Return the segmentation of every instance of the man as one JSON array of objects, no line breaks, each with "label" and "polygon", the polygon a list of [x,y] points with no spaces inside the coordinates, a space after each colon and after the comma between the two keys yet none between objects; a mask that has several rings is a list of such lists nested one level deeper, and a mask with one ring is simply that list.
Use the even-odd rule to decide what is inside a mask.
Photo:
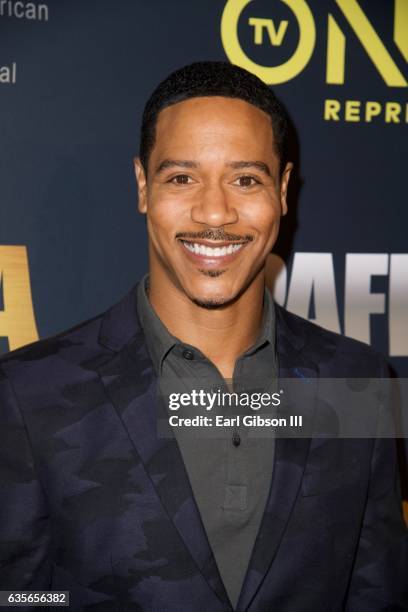
[{"label": "man", "polygon": [[311,383],[303,399],[308,413],[319,377],[385,377],[384,361],[367,346],[326,331],[275,306],[265,286],[265,262],[277,238],[281,216],[286,213],[288,184],[292,166],[286,157],[286,113],[269,88],[248,72],[224,62],[201,62],[180,69],[160,84],[146,105],[142,127],[140,157],[135,161],[140,211],[146,215],[149,244],[149,275],[113,308],[71,330],[6,355],[1,364],[1,433],[0,588],[4,589],[70,591],[71,610],[136,610],[166,612],[276,611],[280,612],[327,611],[369,612],[406,609],[406,532],[402,522],[394,442],[388,439],[251,438],[241,426],[224,438],[158,435],[157,423],[162,399],[174,382],[189,392],[203,384],[215,389],[246,389],[254,377],[275,389],[277,380],[306,378]]}]

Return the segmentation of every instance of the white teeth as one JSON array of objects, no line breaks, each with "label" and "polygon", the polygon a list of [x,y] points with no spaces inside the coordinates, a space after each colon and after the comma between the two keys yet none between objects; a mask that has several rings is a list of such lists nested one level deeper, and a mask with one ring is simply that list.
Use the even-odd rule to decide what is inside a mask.
[{"label": "white teeth", "polygon": [[185,242],[183,241],[184,246],[191,252],[200,255],[204,255],[208,257],[223,257],[231,254],[237,251],[242,248],[243,244],[232,244],[227,247],[226,246],[213,248],[201,244],[195,243]]}]

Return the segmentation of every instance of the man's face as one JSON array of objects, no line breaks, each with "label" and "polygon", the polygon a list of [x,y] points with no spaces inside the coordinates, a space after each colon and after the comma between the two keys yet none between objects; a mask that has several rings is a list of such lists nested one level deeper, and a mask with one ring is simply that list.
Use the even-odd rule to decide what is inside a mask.
[{"label": "man's face", "polygon": [[228,303],[242,293],[264,270],[265,261],[277,238],[281,214],[286,214],[286,194],[291,165],[287,165],[281,177],[279,170],[279,160],[275,152],[272,127],[270,117],[260,109],[242,100],[222,97],[200,97],[177,103],[160,112],[157,123],[155,144],[150,155],[147,178],[139,161],[135,161],[139,192],[139,210],[147,215],[150,269],[151,276],[163,283],[170,283],[195,303],[209,307]]}]

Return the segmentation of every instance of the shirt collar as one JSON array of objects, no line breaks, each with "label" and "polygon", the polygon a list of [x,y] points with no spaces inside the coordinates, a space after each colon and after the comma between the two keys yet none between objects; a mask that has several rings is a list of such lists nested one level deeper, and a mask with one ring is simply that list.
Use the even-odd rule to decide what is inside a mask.
[{"label": "shirt collar", "polygon": [[[186,346],[179,339],[172,335],[160,319],[151,305],[147,294],[149,283],[149,276],[147,273],[138,285],[137,294],[137,311],[141,326],[145,335],[148,350],[151,358],[157,375],[161,374],[163,362],[166,357],[175,345]],[[258,351],[267,343],[275,347],[275,312],[274,303],[269,290],[265,285],[264,295],[262,328],[255,344],[244,354],[251,355]]]},{"label": "shirt collar", "polygon": [[137,296],[137,309],[140,322],[146,339],[147,347],[157,375],[161,373],[161,369],[163,361],[168,353],[179,341],[176,337],[172,336],[158,316],[151,305],[147,294],[149,285],[149,276],[147,273],[138,285]]}]

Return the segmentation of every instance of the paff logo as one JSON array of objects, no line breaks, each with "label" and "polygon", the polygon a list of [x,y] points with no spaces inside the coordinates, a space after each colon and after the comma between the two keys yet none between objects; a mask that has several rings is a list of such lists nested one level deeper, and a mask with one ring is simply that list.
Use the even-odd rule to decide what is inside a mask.
[{"label": "paff logo", "polygon": [[[241,66],[256,75],[269,85],[281,84],[295,78],[305,69],[312,57],[316,42],[316,28],[314,18],[306,0],[279,0],[291,10],[299,30],[299,39],[295,51],[281,65],[267,66],[258,64],[246,54],[241,45],[238,33],[238,23],[243,10],[254,0],[227,0],[221,19],[221,33],[222,43],[226,54],[231,63]],[[334,4],[339,8],[374,66],[388,87],[407,87],[408,83],[368,17],[356,0],[334,0]],[[326,73],[325,80],[328,85],[343,85],[347,77],[346,72],[347,41],[346,36],[333,15],[329,13],[327,27]],[[272,11],[270,15],[263,17],[249,17],[247,26],[251,29],[254,45],[269,45],[272,50],[285,44],[285,38],[289,30],[295,23],[291,20],[277,20]],[[394,8],[393,40],[404,59],[408,62],[408,0],[395,0],[384,4],[391,9]]]},{"label": "paff logo", "polygon": [[0,285],[3,307],[0,311],[0,337],[8,338],[9,349],[13,350],[39,339],[38,335],[32,300],[27,251],[26,246],[6,246],[0,245]]}]

